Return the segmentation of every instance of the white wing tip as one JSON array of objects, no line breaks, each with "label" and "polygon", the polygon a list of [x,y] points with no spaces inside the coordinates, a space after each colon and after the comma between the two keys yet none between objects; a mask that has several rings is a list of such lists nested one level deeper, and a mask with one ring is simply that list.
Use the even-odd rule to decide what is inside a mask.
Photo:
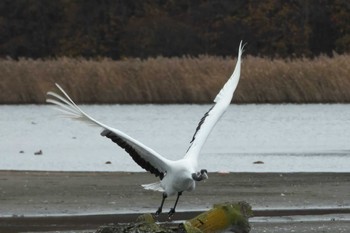
[{"label": "white wing tip", "polygon": [[225,84],[224,86],[217,95],[214,100],[215,104],[216,103],[222,98],[222,95],[224,95],[224,91],[228,85],[232,85],[228,83],[232,83],[234,78],[238,75],[235,75],[237,71],[239,73],[238,76],[238,78],[234,87],[233,91],[234,91],[238,82],[238,81],[240,74],[240,66],[242,53],[244,52],[244,48],[246,44],[243,44],[242,46],[243,41],[240,41],[240,43],[239,48],[237,61],[235,69],[233,73],[229,79]]},{"label": "white wing tip", "polygon": [[239,47],[238,57],[242,57],[241,56],[244,51],[244,47],[248,44],[246,43],[242,44],[243,42],[241,39]]}]

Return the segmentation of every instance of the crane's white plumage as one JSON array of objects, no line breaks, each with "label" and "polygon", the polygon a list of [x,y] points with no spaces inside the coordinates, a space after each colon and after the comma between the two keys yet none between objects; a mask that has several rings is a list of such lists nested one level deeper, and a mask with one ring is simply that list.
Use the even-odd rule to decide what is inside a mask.
[{"label": "crane's white plumage", "polygon": [[193,163],[197,162],[199,153],[207,138],[209,134],[228,107],[231,102],[233,95],[238,83],[240,77],[241,63],[241,57],[243,50],[241,41],[239,48],[237,62],[233,73],[229,79],[225,84],[218,94],[214,100],[215,104],[204,116],[201,120],[194,135],[190,146],[185,156],[186,158],[191,158]]},{"label": "crane's white plumage", "polygon": [[195,189],[195,181],[199,181],[208,178],[206,169],[198,170],[198,155],[208,136],[212,129],[228,107],[232,99],[233,94],[237,86],[240,77],[241,61],[241,57],[243,48],[241,42],[239,48],[237,62],[233,73],[216,97],[214,106],[206,113],[197,126],[196,131],[190,143],[190,145],[183,159],[175,161],[167,159],[143,144],[117,129],[112,128],[94,119],[77,106],[64,90],[57,84],[56,84],[62,95],[51,92],[46,93],[50,96],[46,101],[55,105],[59,110],[73,119],[82,121],[102,128],[101,135],[110,139],[124,149],[132,157],[135,162],[143,168],[161,179],[160,182],[144,185],[144,188],[163,192],[163,196],[162,203],[157,212],[158,215],[161,212],[164,201],[167,196],[178,194],[177,199],[174,206],[169,213],[169,216],[173,214],[179,197],[183,191],[189,191]]}]

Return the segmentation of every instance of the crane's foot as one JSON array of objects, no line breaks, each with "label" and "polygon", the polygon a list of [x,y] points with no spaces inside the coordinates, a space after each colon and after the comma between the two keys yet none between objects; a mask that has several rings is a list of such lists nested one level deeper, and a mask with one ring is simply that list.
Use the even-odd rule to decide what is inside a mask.
[{"label": "crane's foot", "polygon": [[168,213],[169,220],[175,213],[175,208],[171,208],[169,212]]},{"label": "crane's foot", "polygon": [[155,214],[156,218],[157,217],[162,213],[162,208],[160,207],[159,207]]}]

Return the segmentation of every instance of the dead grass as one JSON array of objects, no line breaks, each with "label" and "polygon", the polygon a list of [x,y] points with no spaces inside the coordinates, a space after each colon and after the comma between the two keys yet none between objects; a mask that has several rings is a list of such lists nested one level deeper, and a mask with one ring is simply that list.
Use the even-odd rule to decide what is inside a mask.
[{"label": "dead grass", "polygon": [[[198,58],[185,57],[179,58],[150,58],[145,60],[135,59],[127,59],[120,61],[115,61],[107,59],[94,60],[61,58],[54,60],[39,60],[23,59],[16,61],[9,59],[0,60],[0,104],[45,103],[46,91],[55,90],[54,83],[59,83],[77,102],[84,103],[208,103],[212,101],[233,70],[236,61],[230,58],[207,56],[202,56]],[[242,75],[233,102],[244,103],[321,103],[350,102],[350,55],[336,55],[332,58],[322,56],[312,60],[307,58],[294,60],[277,59],[273,60],[248,56],[243,56]]]}]

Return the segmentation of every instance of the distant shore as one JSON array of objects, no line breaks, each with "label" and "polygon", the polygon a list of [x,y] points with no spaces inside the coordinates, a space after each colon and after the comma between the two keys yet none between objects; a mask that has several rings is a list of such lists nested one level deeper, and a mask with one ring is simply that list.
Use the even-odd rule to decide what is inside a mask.
[{"label": "distant shore", "polygon": [[[5,59],[0,59],[0,78],[2,82],[2,88],[0,92],[0,104],[44,104],[46,97],[46,92],[56,90],[55,83],[59,83],[77,103],[102,104],[143,104],[147,103],[158,104],[191,103],[211,103],[220,89],[232,73],[235,65],[236,59],[211,56],[166,58],[162,57],[143,59],[127,59],[115,61],[106,58],[97,60],[61,58],[43,60],[21,59],[17,60]],[[350,68],[349,64],[350,55],[335,55],[331,58],[324,56],[317,57],[313,59],[304,58],[296,59],[274,59],[255,57],[243,55],[241,79],[233,99],[234,103],[350,103]]]}]

